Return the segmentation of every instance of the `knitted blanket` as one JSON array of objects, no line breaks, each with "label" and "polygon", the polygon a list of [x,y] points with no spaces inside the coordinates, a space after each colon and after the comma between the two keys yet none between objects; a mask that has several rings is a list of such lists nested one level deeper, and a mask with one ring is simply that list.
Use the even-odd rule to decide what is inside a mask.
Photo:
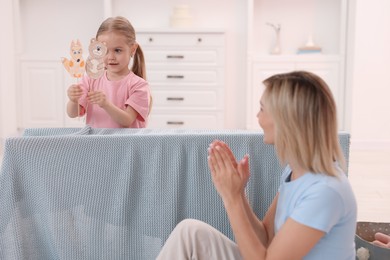
[{"label": "knitted blanket", "polygon": [[[237,158],[241,159],[247,152],[250,156],[251,177],[245,191],[257,215],[263,217],[279,186],[281,167],[276,157],[273,147],[263,143],[263,135],[257,132],[241,130],[222,130],[216,131],[200,130],[116,129],[95,129],[86,128],[27,129],[22,137],[8,138],[5,143],[4,156],[0,174],[0,259],[154,259],[176,224],[185,218],[193,218],[205,221],[229,237],[233,236],[222,202],[213,186],[207,163],[207,148],[214,139],[220,139],[229,144]],[[340,140],[347,158],[349,154],[349,134],[341,133]]]}]

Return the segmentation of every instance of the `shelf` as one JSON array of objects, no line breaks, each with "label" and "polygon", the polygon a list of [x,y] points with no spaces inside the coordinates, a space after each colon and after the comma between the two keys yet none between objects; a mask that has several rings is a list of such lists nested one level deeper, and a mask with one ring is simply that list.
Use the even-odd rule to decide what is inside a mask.
[{"label": "shelf", "polygon": [[285,0],[258,0],[249,2],[253,5],[248,8],[250,13],[249,26],[251,30],[252,37],[250,37],[249,50],[250,54],[260,54],[264,55],[269,54],[276,43],[276,32],[268,23],[281,26],[280,33],[280,48],[282,54],[295,54],[299,48],[305,45],[311,35],[315,43],[321,47],[324,54],[338,55],[343,52],[343,33],[344,21],[347,17],[344,13],[345,0],[299,0],[295,1]]},{"label": "shelf", "polygon": [[259,55],[255,55],[251,56],[251,61],[255,62],[262,61],[270,62],[299,61],[310,61],[308,62],[317,61],[323,62],[330,61],[340,61],[340,58],[341,59],[339,55],[335,55],[315,54],[302,54],[280,55],[265,55],[257,54]]}]

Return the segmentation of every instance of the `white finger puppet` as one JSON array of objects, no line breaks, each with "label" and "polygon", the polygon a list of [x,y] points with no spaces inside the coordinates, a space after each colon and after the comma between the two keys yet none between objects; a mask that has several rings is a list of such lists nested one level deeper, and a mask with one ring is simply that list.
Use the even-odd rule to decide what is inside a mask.
[{"label": "white finger puppet", "polygon": [[64,67],[69,73],[72,77],[78,78],[82,77],[85,71],[85,64],[82,54],[83,56],[83,51],[82,46],[79,40],[76,41],[72,40],[70,48],[70,59],[68,59],[64,57],[61,58],[62,63]]},{"label": "white finger puppet", "polygon": [[107,52],[107,48],[105,44],[105,43],[98,41],[94,38],[92,38],[88,49],[89,51],[89,55],[87,59],[86,66],[86,71],[88,75],[92,78],[96,79],[102,76],[104,72],[105,68],[104,67],[104,56],[105,56]]}]

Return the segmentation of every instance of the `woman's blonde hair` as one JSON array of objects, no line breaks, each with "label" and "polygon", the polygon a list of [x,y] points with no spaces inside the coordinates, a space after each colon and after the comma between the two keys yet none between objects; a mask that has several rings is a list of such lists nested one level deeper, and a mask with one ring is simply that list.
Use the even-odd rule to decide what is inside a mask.
[{"label": "woman's blonde hair", "polygon": [[[126,37],[128,45],[131,46],[138,43],[136,41],[136,36],[134,28],[128,20],[124,17],[120,16],[115,17],[111,17],[106,19],[100,26],[98,30],[96,35],[96,39],[98,39],[98,36],[106,32],[115,32],[120,34]],[[146,72],[144,55],[142,50],[139,44],[134,55],[133,64],[131,69],[134,73],[140,77],[144,78],[146,81]]]},{"label": "woman's blonde hair", "polygon": [[345,170],[345,159],[340,146],[338,135],[337,118],[336,105],[331,91],[326,83],[318,76],[312,73],[304,71],[289,72],[291,73],[279,74],[272,76],[263,81],[265,88],[263,101],[265,106],[273,118],[275,126],[275,146],[278,156],[283,163],[288,163],[288,161],[293,161],[297,163],[306,170],[316,173],[322,173],[333,176],[338,176],[338,171],[335,162],[339,163],[341,168]]}]

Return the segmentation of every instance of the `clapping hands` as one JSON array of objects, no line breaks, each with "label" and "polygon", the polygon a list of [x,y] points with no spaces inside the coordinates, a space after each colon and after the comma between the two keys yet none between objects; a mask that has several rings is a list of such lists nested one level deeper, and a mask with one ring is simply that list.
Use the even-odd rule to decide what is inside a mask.
[{"label": "clapping hands", "polygon": [[249,169],[249,156],[245,155],[243,159],[237,162],[233,153],[226,143],[215,139],[210,145],[208,151],[208,163],[211,173],[214,186],[224,202],[225,203],[231,203],[238,199],[244,194],[244,190],[250,176]]}]

